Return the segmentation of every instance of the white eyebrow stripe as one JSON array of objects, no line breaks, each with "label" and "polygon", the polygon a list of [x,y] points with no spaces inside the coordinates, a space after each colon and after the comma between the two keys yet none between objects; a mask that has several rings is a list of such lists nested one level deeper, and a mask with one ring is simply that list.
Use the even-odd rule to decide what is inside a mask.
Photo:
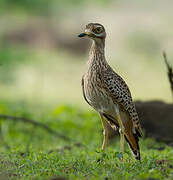
[{"label": "white eyebrow stripe", "polygon": [[100,25],[95,25],[96,29],[98,27],[102,28],[102,26]]}]

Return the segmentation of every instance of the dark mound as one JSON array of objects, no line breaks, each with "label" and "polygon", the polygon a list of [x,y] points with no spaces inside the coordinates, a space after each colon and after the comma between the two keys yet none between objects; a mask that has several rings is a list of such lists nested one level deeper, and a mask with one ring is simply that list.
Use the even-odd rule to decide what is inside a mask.
[{"label": "dark mound", "polygon": [[173,104],[168,104],[161,101],[152,101],[142,102],[138,101],[135,103],[139,115],[140,121],[142,126],[145,131],[146,136],[152,137],[156,139],[156,140],[163,141],[167,143],[169,143],[173,142]]}]

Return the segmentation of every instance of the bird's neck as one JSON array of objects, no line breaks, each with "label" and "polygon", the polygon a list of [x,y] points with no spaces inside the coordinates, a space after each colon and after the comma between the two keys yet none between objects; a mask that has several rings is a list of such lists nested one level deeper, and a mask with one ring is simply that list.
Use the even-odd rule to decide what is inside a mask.
[{"label": "bird's neck", "polygon": [[91,50],[95,50],[101,53],[104,53],[105,43],[105,39],[97,39],[99,40],[94,40],[92,41]]},{"label": "bird's neck", "polygon": [[87,65],[88,63],[88,68],[91,68],[91,66],[94,66],[98,64],[104,64],[106,63],[105,56],[105,51],[104,53],[105,45],[105,40],[103,39],[101,39],[97,41],[95,40],[93,40],[89,54],[89,59]]}]

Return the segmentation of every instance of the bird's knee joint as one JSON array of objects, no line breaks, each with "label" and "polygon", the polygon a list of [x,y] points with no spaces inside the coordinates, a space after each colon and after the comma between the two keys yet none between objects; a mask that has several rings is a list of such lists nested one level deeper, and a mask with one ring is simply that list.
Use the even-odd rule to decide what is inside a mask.
[{"label": "bird's knee joint", "polygon": [[120,129],[119,127],[119,132],[120,134],[124,134],[125,130],[124,126],[123,128],[122,126]]},{"label": "bird's knee joint", "polygon": [[103,130],[103,135],[105,135],[105,130]]},{"label": "bird's knee joint", "polygon": [[104,136],[108,136],[108,131],[107,130],[103,130],[103,134]]}]

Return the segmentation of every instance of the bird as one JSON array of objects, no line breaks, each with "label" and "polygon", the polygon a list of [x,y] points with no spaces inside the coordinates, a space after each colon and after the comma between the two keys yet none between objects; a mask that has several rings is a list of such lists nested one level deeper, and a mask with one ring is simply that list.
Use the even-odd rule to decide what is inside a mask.
[{"label": "bird", "polygon": [[103,127],[103,141],[102,150],[105,151],[108,139],[110,126],[115,130],[119,130],[120,138],[120,146],[122,154],[122,159],[123,161],[124,147],[125,139],[128,144],[131,150],[133,155],[136,160],[140,160],[140,155],[139,138],[142,137],[142,129],[139,120],[135,105],[132,99],[131,93],[127,85],[120,75],[117,74],[111,67],[106,60],[105,55],[105,46],[106,32],[104,26],[98,23],[90,23],[86,25],[84,32],[80,33],[77,37],[84,38],[88,38],[92,40],[91,47],[89,53],[86,70],[82,77],[82,90],[85,101],[93,108],[98,112],[101,118],[101,122]]}]

